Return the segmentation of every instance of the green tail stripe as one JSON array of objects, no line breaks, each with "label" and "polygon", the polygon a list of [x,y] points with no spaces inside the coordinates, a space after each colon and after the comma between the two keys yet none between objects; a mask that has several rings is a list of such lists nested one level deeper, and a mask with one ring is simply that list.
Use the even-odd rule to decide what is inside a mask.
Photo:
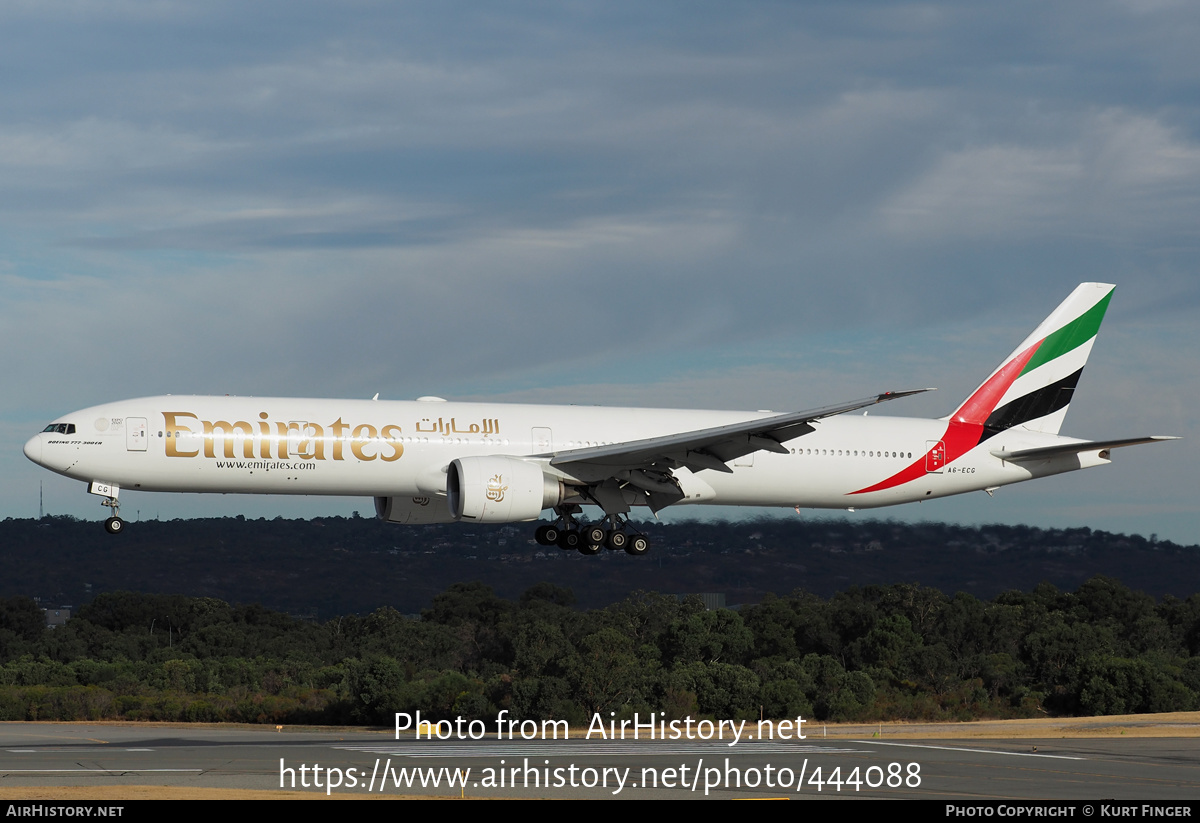
[{"label": "green tail stripe", "polygon": [[1041,365],[1055,359],[1089,341],[1096,335],[1112,295],[1111,291],[1094,306],[1075,320],[1047,336],[1023,369],[1022,374],[1029,372]]}]

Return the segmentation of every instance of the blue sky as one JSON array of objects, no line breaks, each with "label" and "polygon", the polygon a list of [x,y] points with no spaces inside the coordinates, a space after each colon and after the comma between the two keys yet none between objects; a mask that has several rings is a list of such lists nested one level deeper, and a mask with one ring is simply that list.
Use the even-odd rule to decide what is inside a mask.
[{"label": "blue sky", "polygon": [[[48,2],[0,6],[0,326],[8,388],[0,402],[3,516],[33,516],[43,480],[48,511],[101,518],[97,498],[25,461],[20,445],[47,421],[76,408],[126,397],[169,393],[472,398],[727,408],[805,408],[894,388],[938,385],[937,395],[898,402],[889,414],[947,414],[1079,281],[1111,281],[1119,286],[1064,430],[1083,437],[1183,434],[1183,442],[1118,451],[1113,466],[1000,491],[883,512],[884,516],[1103,528],[1200,543],[1200,515],[1193,455],[1200,352],[1200,8],[1184,2],[942,3],[511,3],[497,4]],[[370,501],[141,495],[124,500],[123,515],[366,513]]]}]

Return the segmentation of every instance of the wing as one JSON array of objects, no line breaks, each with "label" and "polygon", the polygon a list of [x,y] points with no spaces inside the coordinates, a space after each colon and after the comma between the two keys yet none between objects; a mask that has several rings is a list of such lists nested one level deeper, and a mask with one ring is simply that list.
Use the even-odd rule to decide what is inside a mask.
[{"label": "wing", "polygon": [[592,499],[606,509],[629,510],[619,503],[619,489],[628,483],[647,494],[651,508],[656,511],[683,497],[670,471],[683,467],[695,472],[706,470],[733,472],[726,462],[756,451],[789,452],[781,443],[813,431],[812,423],[825,418],[930,390],[920,389],[879,394],[871,397],[809,410],[768,416],[733,424],[628,442],[559,452],[550,457],[550,465],[585,483],[592,484]]}]

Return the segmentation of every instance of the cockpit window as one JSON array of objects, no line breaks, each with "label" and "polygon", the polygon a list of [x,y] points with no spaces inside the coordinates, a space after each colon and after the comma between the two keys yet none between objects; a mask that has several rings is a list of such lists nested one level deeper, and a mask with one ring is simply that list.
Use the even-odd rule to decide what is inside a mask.
[{"label": "cockpit window", "polygon": [[69,434],[76,434],[76,428],[75,424],[63,424],[49,424],[43,431],[48,433]]}]

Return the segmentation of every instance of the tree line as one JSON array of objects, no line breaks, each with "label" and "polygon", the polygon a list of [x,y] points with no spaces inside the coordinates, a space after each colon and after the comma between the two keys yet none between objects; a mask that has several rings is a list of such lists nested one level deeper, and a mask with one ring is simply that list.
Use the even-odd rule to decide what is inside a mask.
[{"label": "tree line", "polygon": [[390,608],[315,623],[253,605],[234,605],[210,598],[116,592],[99,595],[63,627],[47,630],[40,609],[27,597],[0,598],[0,720],[146,720],[391,725],[394,712],[416,712],[429,719],[492,718],[503,708],[516,718],[559,719],[585,724],[593,712],[729,719],[802,717],[820,721],[935,720],[1200,710],[1200,596],[1153,598],[1106,577],[1093,577],[1071,593],[1047,584],[985,600],[911,584],[855,586],[825,599],[801,590],[738,609],[706,610],[699,599],[637,592],[603,609],[579,610],[571,590],[544,582],[510,601],[482,583],[456,583],[440,593],[420,616],[405,616]]}]

